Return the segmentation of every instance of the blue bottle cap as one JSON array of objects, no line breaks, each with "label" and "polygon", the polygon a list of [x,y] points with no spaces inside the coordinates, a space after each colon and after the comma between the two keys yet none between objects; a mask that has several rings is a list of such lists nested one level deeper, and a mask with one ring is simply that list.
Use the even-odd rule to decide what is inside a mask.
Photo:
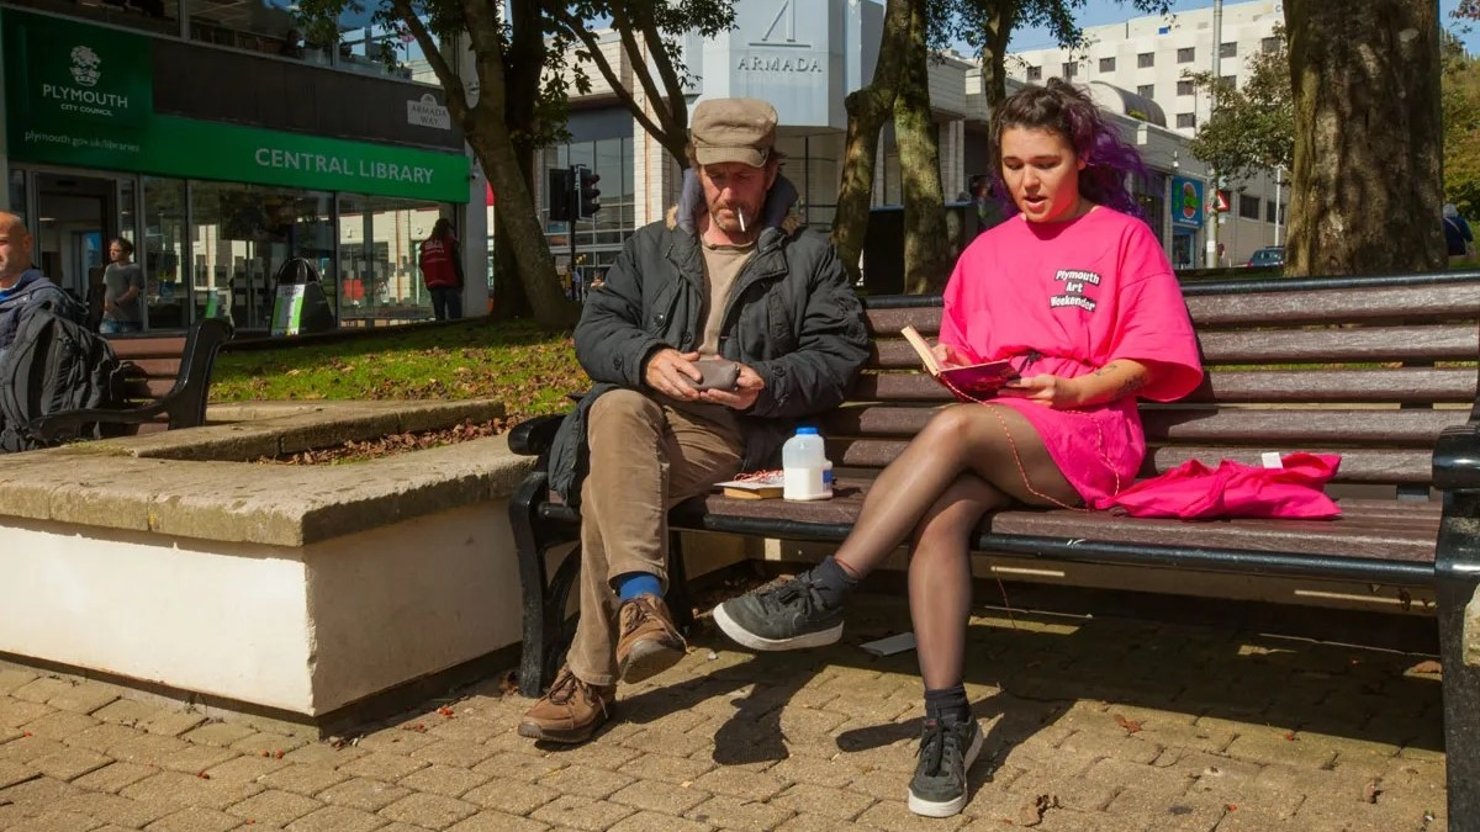
[{"label": "blue bottle cap", "polygon": [[807,427],[798,427],[796,431],[796,435],[817,435],[819,430],[815,427]]}]

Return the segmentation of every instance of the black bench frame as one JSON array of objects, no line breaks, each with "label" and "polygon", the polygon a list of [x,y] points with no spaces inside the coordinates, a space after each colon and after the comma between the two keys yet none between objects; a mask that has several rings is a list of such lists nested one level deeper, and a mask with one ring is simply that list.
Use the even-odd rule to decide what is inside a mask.
[{"label": "black bench frame", "polygon": [[[1154,545],[983,532],[975,539],[975,550],[1070,562],[1180,568],[1256,575],[1365,582],[1405,587],[1431,587],[1435,590],[1443,675],[1444,725],[1447,762],[1449,828],[1458,832],[1480,832],[1480,667],[1466,666],[1463,655],[1465,611],[1480,584],[1480,396],[1479,392],[1466,424],[1445,429],[1432,452],[1433,487],[1443,494],[1443,510],[1433,564],[1191,545]],[[550,500],[546,472],[550,443],[562,417],[550,415],[522,423],[511,432],[509,446],[517,454],[540,457],[536,465],[512,496],[509,510],[519,558],[524,606],[520,692],[536,697],[552,679],[573,633],[574,621],[565,618],[569,594],[577,579],[580,559],[578,546],[549,574],[545,556],[552,548],[579,540],[579,510]],[[670,607],[678,618],[689,616],[679,532],[702,531],[826,543],[842,542],[852,525],[711,515],[690,501],[670,513]],[[1184,295],[1249,293],[1308,288],[1358,288],[1379,285],[1414,285],[1480,278],[1480,274],[1386,276],[1269,281],[1257,279],[1184,284]],[[938,307],[939,297],[904,296],[863,299],[866,307],[873,309]]]},{"label": "black bench frame", "polygon": [[150,404],[120,409],[82,409],[56,412],[33,420],[29,429],[36,435],[48,441],[77,434],[85,424],[98,423],[106,427],[139,425],[155,421],[161,414],[168,417],[168,430],[205,425],[205,419],[211,372],[216,358],[223,345],[232,338],[233,331],[229,322],[218,318],[208,318],[197,323],[188,331],[182,349],[179,367],[174,385],[162,398]]}]

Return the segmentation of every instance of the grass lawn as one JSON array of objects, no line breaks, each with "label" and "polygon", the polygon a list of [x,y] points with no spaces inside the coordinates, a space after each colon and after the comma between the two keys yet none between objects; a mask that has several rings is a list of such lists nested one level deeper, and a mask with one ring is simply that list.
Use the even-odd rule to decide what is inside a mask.
[{"label": "grass lawn", "polygon": [[393,335],[332,344],[222,353],[214,368],[211,389],[211,401],[226,402],[258,400],[441,399],[493,398],[504,401],[509,416],[516,419],[565,411],[571,406],[565,394],[584,391],[590,383],[576,361],[570,332],[551,333],[526,322],[490,323],[473,320],[457,326],[428,328],[410,327]]}]

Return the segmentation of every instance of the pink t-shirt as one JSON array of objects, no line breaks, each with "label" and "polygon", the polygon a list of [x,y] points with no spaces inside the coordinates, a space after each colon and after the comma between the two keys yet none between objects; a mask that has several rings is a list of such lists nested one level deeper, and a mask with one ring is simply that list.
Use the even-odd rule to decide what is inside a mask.
[{"label": "pink t-shirt", "polygon": [[[940,341],[971,353],[978,360],[1023,359],[1032,351],[1042,356],[1021,370],[1025,376],[1048,373],[1070,378],[1089,373],[1116,359],[1131,359],[1147,365],[1151,377],[1137,395],[1156,401],[1173,401],[1192,391],[1203,378],[1197,345],[1177,280],[1159,243],[1145,222],[1100,205],[1087,214],[1070,222],[1042,224],[1015,217],[980,235],[961,256],[946,288]],[[1039,433],[1050,455],[1087,504],[1132,484],[1147,450],[1133,396],[1078,410],[1059,410],[1004,394],[993,401],[1020,411]]]}]

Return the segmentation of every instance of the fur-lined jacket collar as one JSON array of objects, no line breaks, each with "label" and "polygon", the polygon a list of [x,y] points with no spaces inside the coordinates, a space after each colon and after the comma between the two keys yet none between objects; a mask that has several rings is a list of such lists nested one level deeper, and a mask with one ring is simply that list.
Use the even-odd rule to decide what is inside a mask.
[{"label": "fur-lined jacket collar", "polygon": [[[762,212],[761,228],[778,228],[787,238],[796,234],[804,225],[801,215],[795,209],[798,193],[794,185],[784,176],[778,175],[767,195]],[[695,233],[697,216],[706,209],[702,187],[695,169],[685,169],[681,193],[678,203],[670,207],[666,213],[666,227],[671,230],[679,228],[691,234]]]}]

